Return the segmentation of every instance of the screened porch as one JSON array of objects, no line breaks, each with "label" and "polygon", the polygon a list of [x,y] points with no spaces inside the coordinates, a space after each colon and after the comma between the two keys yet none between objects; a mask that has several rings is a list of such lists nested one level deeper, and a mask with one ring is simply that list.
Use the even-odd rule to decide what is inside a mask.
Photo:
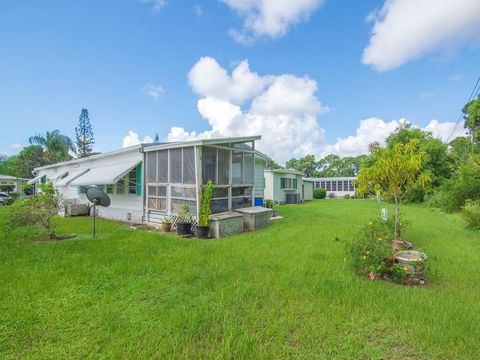
[{"label": "screened porch", "polygon": [[194,223],[198,214],[199,204],[199,193],[210,179],[214,183],[214,190],[211,203],[212,213],[221,213],[241,208],[253,206],[254,200],[255,178],[255,141],[258,137],[251,137],[235,141],[223,142],[208,140],[184,143],[180,145],[171,144],[157,145],[145,149],[145,175],[146,197],[145,204],[148,222],[159,222],[169,214],[175,224],[176,216],[184,204],[188,204]]}]

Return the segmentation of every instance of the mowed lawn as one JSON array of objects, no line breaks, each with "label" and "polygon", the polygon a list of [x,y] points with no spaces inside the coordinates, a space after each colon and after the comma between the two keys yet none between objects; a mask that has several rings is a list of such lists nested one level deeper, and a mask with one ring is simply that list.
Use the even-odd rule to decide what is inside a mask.
[{"label": "mowed lawn", "polygon": [[[58,219],[59,232],[77,232],[77,238],[60,242],[32,243],[10,238],[0,228],[0,358],[216,358],[415,359],[479,359],[480,352],[480,233],[466,230],[464,221],[457,215],[449,215],[420,206],[405,206],[404,211],[410,224],[405,237],[430,255],[432,271],[427,287],[406,287],[378,281],[374,282],[354,274],[345,260],[345,243],[354,237],[358,227],[372,217],[379,216],[381,207],[391,206],[363,200],[319,200],[300,205],[281,206],[279,210],[284,219],[275,221],[268,229],[217,240],[186,239],[140,230],[109,221],[100,221],[98,225],[99,238],[93,240],[90,235],[90,218]],[[6,208],[0,210],[3,228]]]}]

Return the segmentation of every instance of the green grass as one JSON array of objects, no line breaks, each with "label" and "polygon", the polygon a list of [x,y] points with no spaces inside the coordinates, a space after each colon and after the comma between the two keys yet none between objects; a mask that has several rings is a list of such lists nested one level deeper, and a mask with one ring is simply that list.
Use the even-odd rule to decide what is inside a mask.
[{"label": "green grass", "polygon": [[[217,240],[188,240],[141,230],[134,230],[114,222],[100,221],[98,225],[99,238],[90,238],[90,223],[88,218],[58,219],[58,232],[77,232],[77,238],[60,242],[35,243],[9,238],[0,232],[0,358],[250,358],[385,359],[478,359],[480,338],[480,237],[478,232],[466,230],[464,221],[457,215],[448,215],[420,206],[404,206],[410,225],[404,237],[430,255],[433,272],[427,287],[405,287],[385,282],[374,282],[353,274],[345,260],[345,243],[354,237],[358,227],[374,216],[379,216],[382,204],[359,200],[319,200],[302,205],[279,207],[280,212],[285,218],[277,221],[268,229]],[[1,209],[0,219],[4,219],[5,209]]]}]

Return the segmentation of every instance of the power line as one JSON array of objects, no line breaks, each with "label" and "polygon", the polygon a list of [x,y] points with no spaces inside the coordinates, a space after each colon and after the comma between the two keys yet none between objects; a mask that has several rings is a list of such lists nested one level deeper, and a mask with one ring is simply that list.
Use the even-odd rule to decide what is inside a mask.
[{"label": "power line", "polygon": [[[472,99],[476,97],[480,90],[479,83],[480,85],[480,77],[479,77],[473,89],[467,102],[465,103],[469,103]],[[446,141],[447,144],[451,137],[454,133],[461,120],[462,120],[464,116],[463,112],[462,111],[456,123]]]}]

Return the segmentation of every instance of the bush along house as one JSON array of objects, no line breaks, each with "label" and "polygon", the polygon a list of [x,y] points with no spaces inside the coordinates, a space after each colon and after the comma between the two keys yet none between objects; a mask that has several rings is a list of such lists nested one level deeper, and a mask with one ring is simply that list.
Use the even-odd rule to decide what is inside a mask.
[{"label": "bush along house", "polygon": [[214,188],[211,204],[212,214],[227,212],[256,205],[262,205],[264,201],[264,170],[268,157],[255,149],[255,142],[261,139],[260,135],[248,137],[222,138],[152,144],[141,144],[110,152],[36,168],[31,183],[44,183],[51,181],[55,188],[69,204],[88,204],[85,194],[87,186],[96,186],[101,188],[111,197],[111,205],[106,208],[98,207],[98,215],[105,218],[124,221],[141,222],[154,225],[159,224],[166,218],[171,218],[175,228],[176,219],[182,205],[188,205],[194,224],[199,215],[199,193],[208,180],[212,180]]}]

